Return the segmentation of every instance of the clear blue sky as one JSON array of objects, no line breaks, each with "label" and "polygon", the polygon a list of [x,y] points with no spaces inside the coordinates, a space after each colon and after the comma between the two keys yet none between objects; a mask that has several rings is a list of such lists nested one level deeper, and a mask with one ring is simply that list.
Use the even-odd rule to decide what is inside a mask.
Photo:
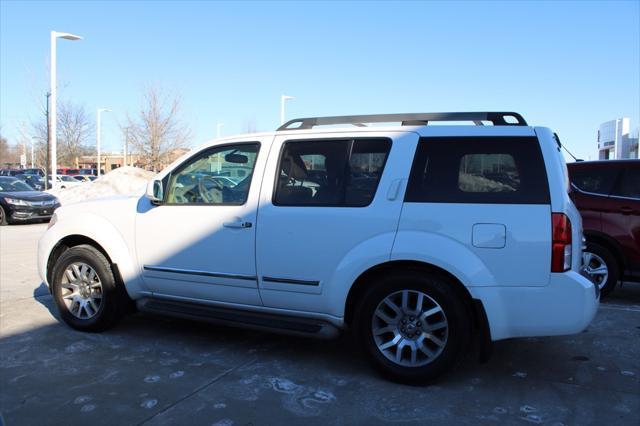
[{"label": "clear blue sky", "polygon": [[115,113],[104,116],[104,148],[119,150],[122,138],[115,122],[138,110],[144,86],[153,83],[183,95],[183,118],[193,129],[193,146],[215,136],[216,122],[224,122],[223,135],[245,132],[247,121],[254,120],[259,130],[274,130],[279,122],[279,98],[282,93],[297,97],[287,104],[287,117],[368,113],[483,110],[511,110],[521,112],[530,123],[552,127],[575,153],[584,158],[597,158],[596,133],[599,123],[622,116],[631,117],[633,129],[640,123],[640,1],[575,2],[380,2],[328,3],[210,2],[18,2],[0,1],[0,121],[3,133],[14,143],[22,120],[30,121],[39,114],[37,103],[48,89],[49,32],[53,30],[76,33],[85,37],[81,42],[58,41],[58,82],[60,96],[85,105],[93,116],[97,107],[110,107]]}]

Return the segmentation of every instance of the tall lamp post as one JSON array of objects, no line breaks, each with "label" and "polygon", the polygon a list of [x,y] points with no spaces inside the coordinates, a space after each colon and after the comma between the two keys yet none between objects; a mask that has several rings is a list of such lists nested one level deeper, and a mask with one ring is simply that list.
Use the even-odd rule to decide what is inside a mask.
[{"label": "tall lamp post", "polygon": [[97,110],[97,127],[96,131],[97,143],[97,176],[100,177],[101,173],[101,114],[104,112],[111,112],[110,109],[101,108]]},{"label": "tall lamp post", "polygon": [[52,188],[56,188],[57,184],[57,113],[57,80],[56,72],[57,52],[56,48],[58,38],[74,41],[80,40],[83,38],[73,34],[51,31],[50,46],[51,63],[50,76],[50,108],[51,120],[50,124],[51,128],[50,134],[51,140],[51,164]]},{"label": "tall lamp post", "polygon": [[221,128],[225,125],[222,123],[217,123],[216,130],[216,138],[220,138],[221,136]]},{"label": "tall lamp post", "polygon": [[283,95],[281,96],[280,123],[281,125],[285,123],[285,103],[286,101],[295,99],[294,97],[290,96]]}]

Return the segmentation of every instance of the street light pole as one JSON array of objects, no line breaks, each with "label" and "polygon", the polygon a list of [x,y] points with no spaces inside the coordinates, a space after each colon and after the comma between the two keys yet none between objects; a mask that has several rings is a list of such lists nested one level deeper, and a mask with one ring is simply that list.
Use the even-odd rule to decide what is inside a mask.
[{"label": "street light pole", "polygon": [[38,137],[32,137],[31,140],[31,168],[34,168],[34,139],[41,139]]},{"label": "street light pole", "polygon": [[57,61],[57,38],[61,38],[73,41],[80,40],[83,38],[72,34],[51,31],[50,44],[50,53],[51,57],[50,72],[50,94],[51,134],[51,162],[52,188],[56,189],[57,171],[57,77],[56,63]]},{"label": "street light pole", "polygon": [[217,123],[216,130],[216,137],[219,138],[221,137],[221,128],[225,125],[222,123]]},{"label": "street light pole", "polygon": [[285,123],[285,103],[286,101],[295,99],[294,97],[290,96],[282,95],[281,98],[281,103],[280,108],[281,106],[280,115],[280,123],[281,125]]},{"label": "street light pole", "polygon": [[101,116],[101,112],[110,112],[111,110],[103,108],[97,109],[97,127],[96,131],[97,143],[97,176],[100,177],[101,173]]}]

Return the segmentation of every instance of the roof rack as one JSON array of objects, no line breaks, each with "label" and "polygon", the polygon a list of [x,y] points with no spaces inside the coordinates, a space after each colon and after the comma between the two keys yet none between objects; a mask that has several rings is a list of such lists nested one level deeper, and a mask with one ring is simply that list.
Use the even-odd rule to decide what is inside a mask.
[{"label": "roof rack", "polygon": [[[443,113],[418,113],[396,114],[359,115],[347,116],[315,117],[293,119],[280,126],[277,130],[298,130],[311,129],[317,126],[324,125],[349,124],[361,127],[366,127],[364,123],[401,122],[403,126],[420,126],[427,125],[431,121],[438,121],[442,122],[451,121],[472,121],[477,125],[483,125],[482,121],[489,121],[495,126],[515,125],[516,126],[527,126],[526,122],[520,114],[513,112],[447,112]],[[516,119],[515,121],[507,122],[506,118]],[[300,123],[297,127],[293,125]]]}]

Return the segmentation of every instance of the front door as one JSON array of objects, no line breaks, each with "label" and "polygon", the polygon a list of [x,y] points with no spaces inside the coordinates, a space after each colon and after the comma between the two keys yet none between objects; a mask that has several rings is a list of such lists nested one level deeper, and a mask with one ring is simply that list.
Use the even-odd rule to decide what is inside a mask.
[{"label": "front door", "polygon": [[621,172],[618,180],[614,187],[602,213],[602,220],[603,232],[614,237],[622,248],[630,268],[636,274],[640,273],[640,165],[635,163],[627,165]]},{"label": "front door", "polygon": [[164,189],[164,199],[162,205],[152,205],[146,198],[142,201],[136,221],[136,249],[145,285],[156,296],[257,305],[261,304],[258,292],[255,264],[255,231],[258,195],[266,155],[262,153],[259,141],[224,144],[202,150],[177,167],[163,179]]}]

